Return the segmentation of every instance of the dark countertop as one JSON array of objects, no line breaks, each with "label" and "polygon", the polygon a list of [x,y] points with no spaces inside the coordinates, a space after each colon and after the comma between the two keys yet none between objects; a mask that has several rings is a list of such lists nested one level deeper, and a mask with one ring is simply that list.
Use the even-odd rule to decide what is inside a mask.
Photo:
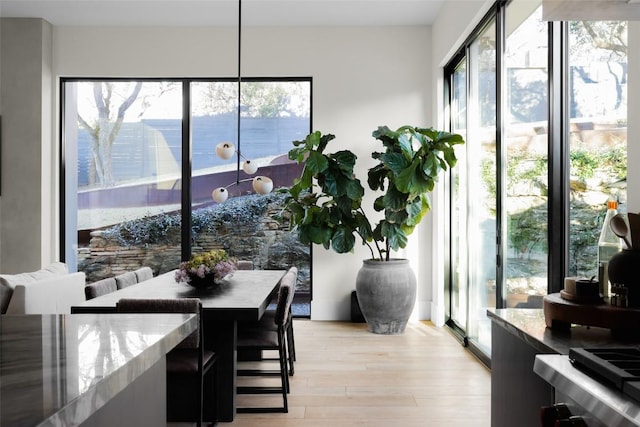
[{"label": "dark countertop", "polygon": [[574,367],[566,355],[539,355],[535,357],[534,372],[554,387],[557,392],[569,397],[580,407],[588,411],[589,416],[598,420],[604,425],[621,427],[640,426],[640,407],[639,403],[629,398],[613,388],[590,377]]},{"label": "dark countertop", "polygon": [[72,315],[2,315],[0,321],[0,426],[64,426],[79,425],[165,356],[174,347],[197,328],[197,317],[191,314],[156,314],[152,322],[146,314],[76,314]]},{"label": "dark countertop", "polygon": [[586,415],[598,421],[593,425],[622,426],[640,426],[640,407],[638,403],[624,396],[618,391],[586,375],[573,366],[569,360],[568,355],[570,347],[616,346],[637,344],[638,341],[626,340],[613,336],[609,329],[572,325],[569,330],[555,330],[546,326],[543,309],[488,309],[487,313],[494,327],[501,327],[521,340],[536,352],[533,366],[525,366],[526,371],[538,376],[551,386],[561,398],[568,397],[590,414]]},{"label": "dark countertop", "polygon": [[543,309],[495,309],[491,308],[487,310],[487,314],[494,324],[501,326],[527,343],[541,353],[547,353],[568,354],[571,347],[585,347],[597,345],[622,345],[637,342],[614,337],[609,329],[573,325],[569,331],[553,329],[546,327]]}]

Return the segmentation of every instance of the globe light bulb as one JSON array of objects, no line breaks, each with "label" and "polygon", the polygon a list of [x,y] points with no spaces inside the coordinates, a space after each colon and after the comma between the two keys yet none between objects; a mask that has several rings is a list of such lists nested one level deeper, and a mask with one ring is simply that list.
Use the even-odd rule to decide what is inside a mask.
[{"label": "globe light bulb", "polygon": [[258,176],[253,179],[252,184],[253,188],[255,192],[262,195],[267,194],[271,192],[273,188],[273,183],[271,179],[267,177],[263,176]]},{"label": "globe light bulb", "polygon": [[255,163],[250,160],[245,160],[242,167],[245,173],[249,175],[255,174],[257,172],[258,168],[258,167]]},{"label": "globe light bulb", "polygon": [[233,143],[229,142],[222,142],[216,145],[216,153],[219,158],[226,160],[230,159],[235,153],[235,147]]},{"label": "globe light bulb", "polygon": [[226,188],[222,187],[218,187],[220,188],[216,188],[212,193],[212,199],[218,203],[222,203],[226,201],[228,197],[229,193]]}]

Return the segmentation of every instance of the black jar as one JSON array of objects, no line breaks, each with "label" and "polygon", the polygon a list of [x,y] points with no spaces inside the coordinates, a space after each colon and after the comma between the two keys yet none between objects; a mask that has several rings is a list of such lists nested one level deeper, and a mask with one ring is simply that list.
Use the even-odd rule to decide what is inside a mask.
[{"label": "black jar", "polygon": [[[640,307],[640,250],[629,250],[625,249],[612,256],[608,264],[608,275],[612,287],[611,294],[612,304],[624,307]],[[627,301],[619,301],[623,299]]]}]

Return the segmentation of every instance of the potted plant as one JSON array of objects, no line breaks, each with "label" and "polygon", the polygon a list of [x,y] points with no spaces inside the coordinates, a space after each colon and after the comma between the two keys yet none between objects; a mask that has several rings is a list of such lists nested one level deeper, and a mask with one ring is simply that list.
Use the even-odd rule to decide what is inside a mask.
[{"label": "potted plant", "polygon": [[[382,143],[385,151],[371,153],[378,163],[368,171],[368,185],[371,190],[384,192],[373,202],[373,209],[384,214],[374,227],[362,206],[364,187],[353,171],[356,161],[356,155],[348,150],[326,153],[327,144],[336,136],[317,131],[310,134],[302,141],[293,141],[294,147],[289,153],[289,158],[305,164],[302,174],[288,190],[287,207],[290,213],[290,223],[303,244],[316,243],[340,253],[351,252],[358,238],[370,248],[371,259],[365,260],[356,280],[356,290],[360,306],[370,331],[378,333],[402,333],[415,303],[416,279],[406,260],[391,258],[391,252],[405,247],[409,236],[431,207],[428,195],[433,189],[440,173],[456,165],[454,146],[465,143],[460,135],[427,128],[403,126],[394,131],[383,125],[371,134]],[[400,301],[392,301],[392,295],[403,295]]]},{"label": "potted plant", "polygon": [[228,255],[224,249],[214,249],[210,251],[202,254],[193,254],[188,261],[181,262],[178,269],[175,273],[175,281],[186,283],[196,288],[206,288],[221,283],[224,278],[236,270],[236,260]]}]

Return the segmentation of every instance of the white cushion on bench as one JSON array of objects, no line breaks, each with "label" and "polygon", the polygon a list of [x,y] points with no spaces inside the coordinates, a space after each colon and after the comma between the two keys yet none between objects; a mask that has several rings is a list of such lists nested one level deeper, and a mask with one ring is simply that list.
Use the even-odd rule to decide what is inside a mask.
[{"label": "white cushion on bench", "polygon": [[85,301],[84,286],[85,288],[85,274],[81,272],[62,275],[58,275],[45,279],[18,285],[14,288],[13,293],[5,314],[70,314],[72,306],[76,305]]},{"label": "white cushion on bench", "polygon": [[[68,275],[68,269],[65,263],[56,262],[36,271],[17,274],[0,274],[0,313],[8,313],[11,307],[11,314],[29,314],[33,313],[44,314],[66,313],[70,312],[70,305],[68,311],[64,309],[67,299],[76,303],[77,287],[82,277],[82,288],[79,293],[81,302],[84,298],[84,273]],[[45,289],[43,285],[49,285],[51,289]]]}]

